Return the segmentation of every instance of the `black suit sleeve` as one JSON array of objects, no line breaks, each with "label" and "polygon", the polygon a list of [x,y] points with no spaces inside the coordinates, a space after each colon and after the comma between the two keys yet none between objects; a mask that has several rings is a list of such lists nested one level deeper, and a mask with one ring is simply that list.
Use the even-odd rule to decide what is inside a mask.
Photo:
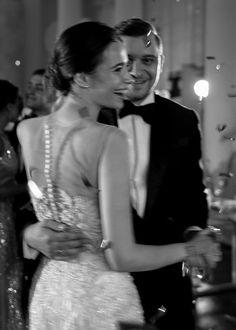
[{"label": "black suit sleeve", "polygon": [[190,126],[191,131],[188,161],[186,163],[186,172],[187,176],[185,186],[186,184],[186,190],[185,194],[186,198],[185,226],[199,226],[205,228],[207,224],[208,214],[208,208],[206,195],[205,191],[202,152],[201,136],[199,128],[198,119],[194,112],[191,111],[192,115],[192,122]]}]

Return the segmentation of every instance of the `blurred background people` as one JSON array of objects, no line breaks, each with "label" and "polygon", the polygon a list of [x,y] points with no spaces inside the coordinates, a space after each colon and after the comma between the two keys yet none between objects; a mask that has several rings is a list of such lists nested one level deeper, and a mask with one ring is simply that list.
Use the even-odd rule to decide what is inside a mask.
[{"label": "blurred background people", "polygon": [[51,107],[55,99],[55,94],[53,90],[47,86],[45,78],[46,71],[44,68],[40,68],[33,71],[31,76],[27,84],[25,95],[24,104],[23,116],[29,116],[33,117],[46,115],[51,112]]},{"label": "blurred background people", "polygon": [[22,108],[22,100],[18,88],[7,80],[0,80],[0,329],[14,329],[19,330],[24,329],[24,324],[21,306],[22,282],[22,263],[19,257],[18,242],[16,235],[15,208],[14,200],[26,191],[26,184],[17,184],[16,179],[19,163],[17,155],[5,130],[8,123],[17,121],[19,115]]}]

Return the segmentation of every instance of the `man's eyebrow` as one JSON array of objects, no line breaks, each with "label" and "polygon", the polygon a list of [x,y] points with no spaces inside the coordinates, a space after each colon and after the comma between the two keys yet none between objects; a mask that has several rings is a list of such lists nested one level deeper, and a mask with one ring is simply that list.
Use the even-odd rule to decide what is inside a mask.
[{"label": "man's eyebrow", "polygon": [[152,58],[156,59],[158,56],[151,54],[145,54],[141,57],[144,58]]},{"label": "man's eyebrow", "polygon": [[158,57],[156,55],[152,54],[143,54],[143,56],[148,57]]}]

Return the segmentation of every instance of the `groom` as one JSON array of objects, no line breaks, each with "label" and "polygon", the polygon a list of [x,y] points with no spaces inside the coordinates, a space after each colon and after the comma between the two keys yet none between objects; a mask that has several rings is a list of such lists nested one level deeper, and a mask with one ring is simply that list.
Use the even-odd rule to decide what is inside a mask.
[{"label": "groom", "polygon": [[[193,235],[193,229],[205,228],[207,224],[208,210],[203,181],[203,174],[199,164],[201,157],[201,148],[200,133],[198,127],[198,119],[195,112],[172,101],[155,94],[154,91],[158,83],[164,62],[163,45],[160,37],[152,25],[136,17],[122,22],[117,27],[118,32],[124,42],[129,58],[129,68],[134,81],[128,96],[129,100],[137,107],[132,106],[128,103],[121,111],[118,126],[127,133],[130,145],[131,163],[131,193],[135,234],[138,243],[159,245],[180,242],[189,236]],[[157,270],[132,274],[139,292],[143,306],[147,322],[155,322],[160,330],[169,330],[173,329],[190,330],[195,329],[192,289],[189,277],[182,277],[182,264],[180,263]],[[101,113],[100,118],[105,117],[105,113]],[[196,235],[202,235],[197,230]],[[164,317],[159,317],[160,313]]]},{"label": "groom", "polygon": [[[164,60],[162,41],[154,29],[149,23],[142,20],[133,18],[121,23],[117,28],[128,52],[130,72],[134,80],[134,84],[128,95],[130,100],[120,113],[120,118],[112,117],[111,110],[100,113],[100,120],[107,123],[117,124],[127,133],[131,150],[131,194],[135,235],[138,243],[158,245],[172,243],[181,242],[195,230],[196,235],[201,235],[200,228],[205,228],[207,224],[208,211],[206,198],[204,190],[202,171],[199,164],[201,157],[201,144],[197,116],[193,111],[160,96],[155,95],[154,91],[159,80]],[[156,323],[159,330],[169,330],[173,329],[190,330],[195,330],[194,311],[191,283],[189,277],[182,275],[182,264],[178,263],[158,270],[133,274],[142,302],[147,322]],[[56,223],[51,222],[45,224],[35,224],[25,230],[25,246],[29,253],[33,253],[37,250],[51,258],[64,259],[74,255],[80,247],[79,238],[76,233],[70,242],[70,233],[59,232],[64,228],[58,228]],[[107,120],[107,113],[111,117]],[[137,107],[131,105],[136,103]]]}]

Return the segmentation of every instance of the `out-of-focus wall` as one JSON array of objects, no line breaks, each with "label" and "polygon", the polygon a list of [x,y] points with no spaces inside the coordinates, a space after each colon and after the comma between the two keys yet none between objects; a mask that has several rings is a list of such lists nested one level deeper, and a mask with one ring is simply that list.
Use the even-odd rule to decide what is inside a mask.
[{"label": "out-of-focus wall", "polygon": [[[222,185],[224,195],[231,198],[236,195],[236,143],[235,139],[236,135],[236,39],[235,35],[236,25],[235,15],[236,11],[236,4],[235,0],[228,0],[224,2],[220,0],[207,0],[206,16],[206,28],[205,45],[206,49],[205,66],[205,76],[210,85],[209,95],[204,102],[204,143],[203,147],[206,171],[212,177],[214,186]],[[232,176],[226,177],[231,173]]]},{"label": "out-of-focus wall", "polygon": [[22,24],[24,27],[24,33],[23,37],[24,49],[22,60],[23,72],[23,83],[22,87],[23,91],[32,72],[36,69],[41,68],[46,66],[51,52],[53,47],[56,35],[57,13],[57,0],[52,0],[48,1],[44,0],[22,0],[22,9],[24,13],[24,16],[22,20]]},{"label": "out-of-focus wall", "polygon": [[24,12],[21,0],[17,1],[13,0],[1,0],[0,3],[0,78],[9,80],[18,86],[22,86],[24,72],[22,66],[21,66],[23,53],[24,43],[24,34],[22,22],[24,21]]}]

